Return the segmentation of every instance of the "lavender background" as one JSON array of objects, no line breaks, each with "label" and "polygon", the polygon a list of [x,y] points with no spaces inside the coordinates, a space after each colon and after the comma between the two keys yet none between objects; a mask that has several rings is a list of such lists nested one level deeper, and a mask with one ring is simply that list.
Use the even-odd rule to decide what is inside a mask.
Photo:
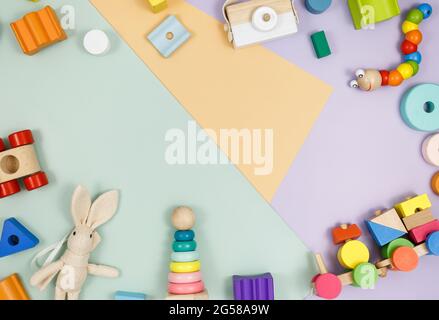
[{"label": "lavender background", "polygon": [[[335,87],[334,92],[272,201],[272,205],[311,250],[322,252],[331,271],[336,272],[342,271],[336,260],[337,248],[331,242],[330,229],[340,223],[357,223],[365,231],[364,219],[373,215],[373,210],[391,206],[408,195],[428,193],[433,203],[433,212],[439,215],[435,208],[439,205],[438,197],[433,195],[429,186],[430,179],[436,169],[423,161],[420,150],[422,141],[428,134],[409,129],[402,121],[399,114],[399,105],[401,97],[406,90],[419,83],[438,82],[439,65],[435,59],[439,50],[439,7],[436,2],[432,2],[435,11],[431,18],[422,23],[420,29],[425,36],[420,48],[423,58],[419,74],[396,88],[385,88],[372,93],[367,93],[350,89],[347,84],[357,68],[373,68],[386,69],[395,68],[401,61],[399,46],[402,38],[400,27],[408,9],[422,2],[400,0],[402,12],[401,16],[376,25],[376,29],[356,31],[353,26],[345,0],[334,0],[330,9],[321,15],[314,15],[307,12],[303,0],[295,0],[301,21],[299,34],[265,44],[271,50]],[[363,290],[346,286],[340,299],[439,299],[439,259],[435,257],[423,257],[418,268],[411,273],[391,272],[386,279],[379,281],[375,290]],[[309,37],[311,33],[325,29],[333,54],[321,60],[315,58]],[[221,9],[223,0],[188,0],[195,6],[222,21]],[[374,257],[378,254],[366,230],[362,239],[372,249]]]}]

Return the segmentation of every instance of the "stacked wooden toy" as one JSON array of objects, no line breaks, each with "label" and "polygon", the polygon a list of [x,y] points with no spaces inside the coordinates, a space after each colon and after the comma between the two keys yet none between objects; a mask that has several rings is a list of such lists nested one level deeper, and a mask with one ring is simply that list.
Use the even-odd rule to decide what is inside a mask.
[{"label": "stacked wooden toy", "polygon": [[172,246],[173,252],[171,257],[170,270],[168,277],[168,299],[197,300],[203,300],[208,298],[200,270],[201,268],[198,251],[196,251],[197,245],[194,239],[196,235],[192,229],[195,223],[195,216],[192,210],[187,207],[179,207],[174,210],[172,217],[172,221],[173,225],[177,230],[174,235],[175,240]]}]

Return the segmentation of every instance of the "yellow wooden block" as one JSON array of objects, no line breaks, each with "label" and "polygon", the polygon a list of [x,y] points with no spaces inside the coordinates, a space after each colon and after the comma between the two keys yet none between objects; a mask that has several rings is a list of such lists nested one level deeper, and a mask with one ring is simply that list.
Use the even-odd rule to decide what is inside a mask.
[{"label": "yellow wooden block", "polygon": [[401,218],[404,218],[414,214],[414,213],[427,209],[431,207],[431,203],[429,199],[427,194],[422,194],[424,195],[417,196],[395,205],[395,208]]},{"label": "yellow wooden block", "polygon": [[369,251],[366,245],[360,241],[356,240],[353,240],[346,243],[338,249],[337,257],[341,265],[345,268],[350,269],[354,269],[358,264],[369,261]]},{"label": "yellow wooden block", "polygon": [[156,13],[157,13],[167,8],[167,0],[148,0],[149,3],[153,12]]},{"label": "yellow wooden block", "polygon": [[200,262],[201,261],[197,260],[196,261],[188,262],[171,262],[170,266],[170,270],[171,272],[180,273],[187,273],[196,272],[200,270],[201,266]]}]

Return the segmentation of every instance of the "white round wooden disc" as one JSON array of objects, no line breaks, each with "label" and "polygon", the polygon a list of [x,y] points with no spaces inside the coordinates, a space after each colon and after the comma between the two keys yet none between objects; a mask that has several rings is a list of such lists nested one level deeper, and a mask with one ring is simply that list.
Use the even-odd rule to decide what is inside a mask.
[{"label": "white round wooden disc", "polygon": [[432,165],[439,167],[439,132],[438,134],[434,134],[430,136],[425,139],[422,145],[422,153],[425,161]]},{"label": "white round wooden disc", "polygon": [[102,55],[109,51],[110,47],[110,42],[108,37],[104,31],[95,29],[95,30],[88,31],[84,38],[83,43],[84,47],[86,51],[93,55]]}]

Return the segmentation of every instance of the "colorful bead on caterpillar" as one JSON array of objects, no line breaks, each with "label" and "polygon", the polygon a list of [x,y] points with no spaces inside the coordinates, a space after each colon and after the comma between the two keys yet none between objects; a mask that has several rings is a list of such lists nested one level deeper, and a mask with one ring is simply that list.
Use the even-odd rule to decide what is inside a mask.
[{"label": "colorful bead on caterpillar", "polygon": [[366,69],[367,70],[360,69],[355,72],[356,80],[352,80],[349,85],[353,88],[359,88],[365,91],[372,91],[383,86],[398,86],[405,80],[410,78],[417,74],[419,70],[419,65],[423,58],[418,50],[418,46],[422,41],[423,37],[422,33],[418,30],[418,24],[432,15],[432,9],[431,5],[424,3],[415,8],[410,10],[402,26],[402,30],[405,35],[405,37],[401,45],[401,51],[403,54],[404,62],[397,67],[396,70],[388,71],[384,70]]}]

